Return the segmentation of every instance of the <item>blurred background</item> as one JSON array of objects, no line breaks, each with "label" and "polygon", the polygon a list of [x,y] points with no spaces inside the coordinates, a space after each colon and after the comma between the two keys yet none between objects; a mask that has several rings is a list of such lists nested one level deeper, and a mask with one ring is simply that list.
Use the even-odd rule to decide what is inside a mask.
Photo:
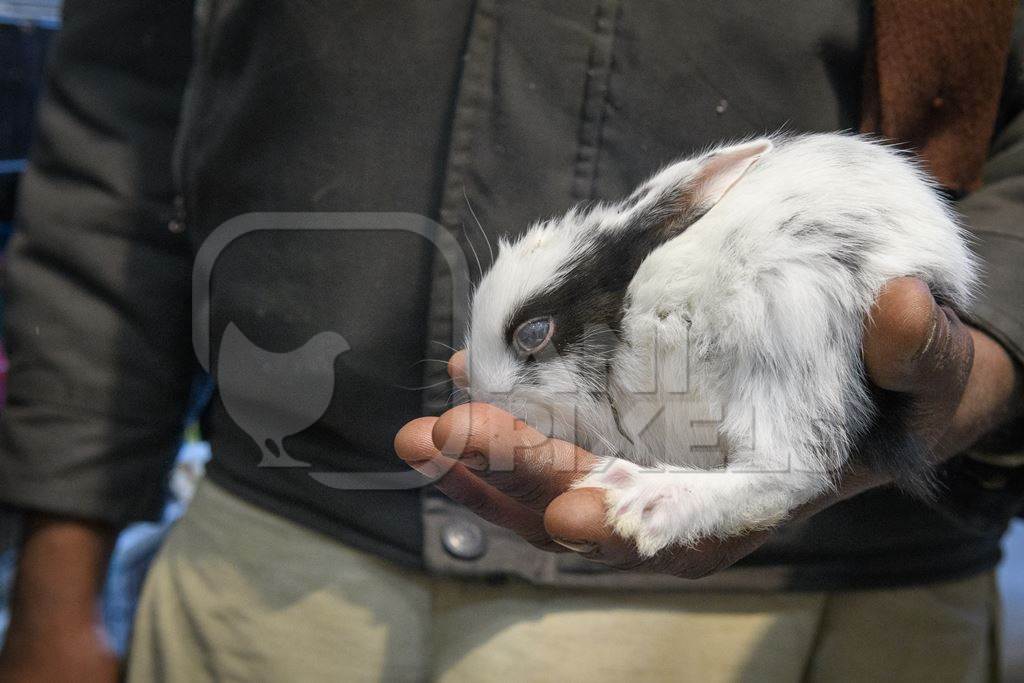
[{"label": "blurred background", "polygon": [[1018,521],[1004,541],[1005,558],[1000,570],[1000,582],[1005,606],[1004,619],[1004,664],[1007,681],[1024,681],[1024,523]]},{"label": "blurred background", "polygon": [[[30,143],[34,106],[38,97],[47,46],[59,27],[60,0],[0,0],[0,272],[3,268],[3,249],[12,231],[17,229],[13,212],[19,177],[24,169]],[[141,524],[126,529],[120,539],[111,568],[105,594],[105,620],[117,650],[123,651],[129,629],[136,596],[149,563],[167,529],[186,506],[208,456],[208,450],[194,428],[187,432],[167,494],[167,511],[161,523]],[[1000,570],[1000,579],[1004,601],[1004,663],[1007,681],[1024,681],[1024,523],[1018,522],[1004,540],[1005,558]],[[0,508],[0,642],[6,625],[6,598],[12,578],[15,556],[12,548],[18,533],[18,518]],[[0,337],[0,400],[2,404],[6,378],[7,362]],[[204,388],[199,386],[195,406],[202,406]],[[3,299],[0,295],[0,319],[3,312]]]}]

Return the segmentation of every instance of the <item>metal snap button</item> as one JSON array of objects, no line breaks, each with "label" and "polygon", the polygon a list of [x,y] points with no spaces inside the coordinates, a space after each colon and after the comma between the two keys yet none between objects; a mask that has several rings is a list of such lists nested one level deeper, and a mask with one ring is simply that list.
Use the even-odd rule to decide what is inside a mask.
[{"label": "metal snap button", "polygon": [[455,558],[466,560],[476,559],[483,555],[486,550],[486,538],[480,526],[468,520],[455,520],[445,525],[441,532],[441,542],[446,551]]}]

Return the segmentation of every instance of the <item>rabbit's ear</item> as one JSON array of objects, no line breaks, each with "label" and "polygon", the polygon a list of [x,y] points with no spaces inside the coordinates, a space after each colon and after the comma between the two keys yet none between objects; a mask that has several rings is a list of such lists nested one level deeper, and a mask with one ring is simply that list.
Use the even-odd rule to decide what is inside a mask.
[{"label": "rabbit's ear", "polygon": [[773,147],[772,140],[765,138],[718,149],[700,161],[699,169],[693,178],[694,193],[698,205],[707,208],[714,206],[764,154],[768,153]]}]

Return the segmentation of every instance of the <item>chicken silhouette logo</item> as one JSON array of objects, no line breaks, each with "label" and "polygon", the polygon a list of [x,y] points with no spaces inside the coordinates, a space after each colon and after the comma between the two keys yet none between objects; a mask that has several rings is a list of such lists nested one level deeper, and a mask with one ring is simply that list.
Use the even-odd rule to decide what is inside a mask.
[{"label": "chicken silhouette logo", "polygon": [[223,405],[234,422],[253,439],[262,451],[261,467],[304,467],[310,464],[292,457],[283,448],[283,439],[313,425],[326,412],[333,394],[335,381],[334,362],[338,355],[351,348],[345,339],[335,332],[327,331],[315,335],[297,349],[283,353],[268,352],[251,342],[234,323],[229,323],[222,337],[218,356],[217,381]]}]

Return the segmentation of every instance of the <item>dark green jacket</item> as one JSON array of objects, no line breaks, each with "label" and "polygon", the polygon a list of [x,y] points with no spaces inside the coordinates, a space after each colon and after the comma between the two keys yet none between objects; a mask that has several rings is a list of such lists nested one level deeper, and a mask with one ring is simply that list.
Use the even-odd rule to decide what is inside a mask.
[{"label": "dark green jacket", "polygon": [[[288,0],[200,0],[189,50],[189,2],[70,1],[54,52],[9,267],[10,402],[3,415],[0,499],[11,505],[121,522],[156,515],[194,372],[190,319],[191,268],[196,251],[222,222],[250,212],[407,212],[436,219],[462,244],[477,278],[476,252],[485,268],[489,252],[475,219],[493,239],[581,201],[620,197],[660,165],[717,141],[771,131],[827,131],[858,128],[861,72],[871,24],[869,3],[826,0],[811,2],[561,0],[305,3]],[[352,347],[335,361],[335,393],[321,421],[282,442],[289,454],[312,467],[258,468],[262,448],[233,421],[216,395],[203,422],[214,452],[210,478],[245,499],[355,546],[404,562],[457,573],[513,572],[541,581],[625,583],[642,579],[604,573],[577,560],[531,554],[489,527],[472,553],[444,551],[454,523],[477,524],[426,491],[342,490],[319,483],[310,473],[402,470],[390,447],[397,428],[414,416],[443,409],[448,387],[417,390],[442,380],[441,366],[418,361],[443,358],[459,340],[445,262],[429,241],[400,231],[291,231],[248,234],[224,248],[212,272],[209,339],[215,369],[220,336],[231,322],[260,348],[288,352],[325,329],[341,333]],[[814,588],[905,584],[970,574],[995,565],[1003,519],[980,532],[894,490],[880,488],[789,527],[739,567],[693,585]],[[1024,232],[1024,131],[1020,52],[1014,51],[985,188],[960,203],[986,268],[986,289],[971,317],[1022,358],[1024,313],[1019,304]],[[274,386],[261,399],[276,406]]]}]

